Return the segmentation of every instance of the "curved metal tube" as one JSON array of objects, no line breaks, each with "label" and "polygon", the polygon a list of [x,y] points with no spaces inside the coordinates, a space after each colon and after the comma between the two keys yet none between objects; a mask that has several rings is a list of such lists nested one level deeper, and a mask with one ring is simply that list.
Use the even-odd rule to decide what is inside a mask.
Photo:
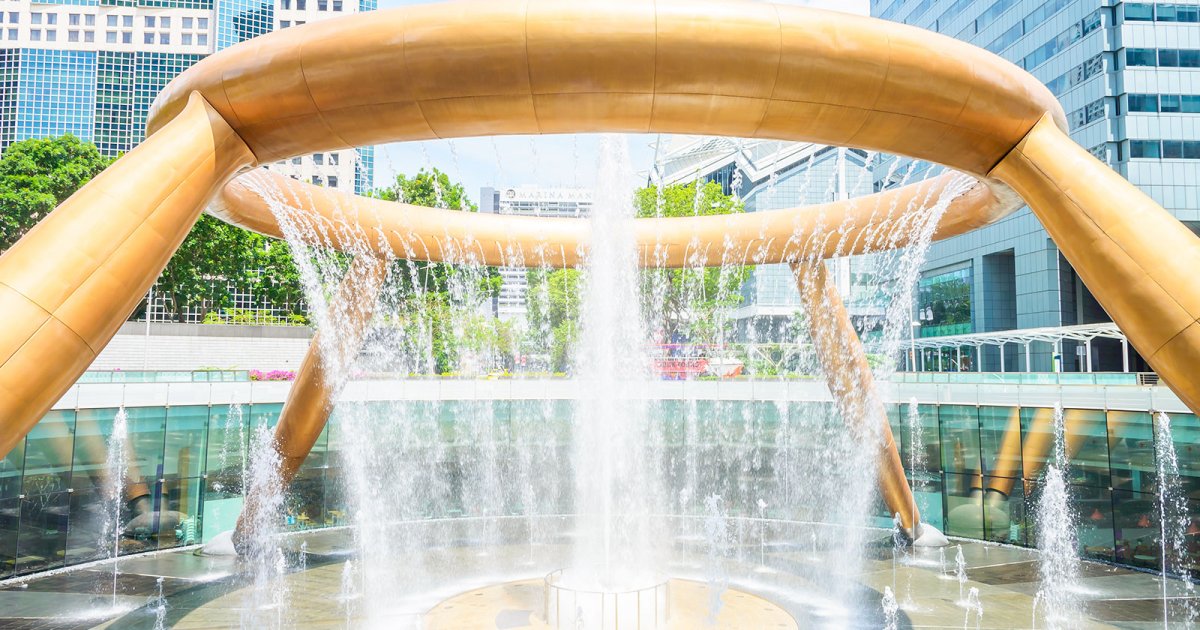
[{"label": "curved metal tube", "polygon": [[[391,141],[501,134],[606,131],[712,134],[856,146],[938,162],[986,181],[961,197],[939,237],[985,224],[1015,209],[1015,200],[988,178],[1003,180],[1025,199],[1129,340],[1192,409],[1200,413],[1200,383],[1190,373],[1200,359],[1200,292],[1191,275],[1200,265],[1200,241],[1167,212],[1067,138],[1065,114],[1051,93],[1027,72],[975,46],[900,24],[794,7],[706,0],[611,3],[606,0],[488,0],[407,7],[309,24],[263,36],[211,55],[169,83],[149,115],[149,139],[72,197],[0,259],[0,307],[11,324],[0,330],[0,453],[6,453],[76,380],[148,289],[219,185],[244,167],[313,152]],[[846,225],[887,231],[885,208],[909,207],[922,193],[910,187],[844,205],[806,211],[639,221],[639,242],[654,243],[673,265],[797,261],[797,253],[850,254],[873,239],[868,229],[846,241],[821,231],[837,217]],[[510,224],[511,219],[396,208],[388,248],[435,260],[448,258],[438,239],[452,235],[457,251],[478,251],[481,261],[505,262],[504,243],[531,261],[568,265],[587,238],[577,223]],[[224,192],[226,216],[245,209],[236,184]],[[266,215],[247,213],[242,223],[271,233]],[[916,186],[947,186],[945,178]]]}]

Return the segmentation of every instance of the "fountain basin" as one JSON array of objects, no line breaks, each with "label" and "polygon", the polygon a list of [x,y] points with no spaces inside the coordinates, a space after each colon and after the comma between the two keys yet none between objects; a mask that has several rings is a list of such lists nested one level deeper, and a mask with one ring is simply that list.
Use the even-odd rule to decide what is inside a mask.
[{"label": "fountain basin", "polygon": [[628,628],[638,630],[656,630],[667,627],[670,615],[670,593],[669,582],[665,577],[657,576],[649,580],[633,581],[633,584],[649,582],[633,588],[605,590],[593,580],[581,580],[576,571],[560,569],[545,577],[545,617],[550,628],[565,630],[580,627],[580,622],[590,630],[615,630]]}]

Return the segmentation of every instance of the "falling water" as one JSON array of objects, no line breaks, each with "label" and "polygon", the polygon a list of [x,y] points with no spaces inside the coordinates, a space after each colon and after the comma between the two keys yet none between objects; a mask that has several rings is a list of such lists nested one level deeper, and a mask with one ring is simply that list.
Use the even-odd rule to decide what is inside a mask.
[{"label": "falling water", "polygon": [[111,559],[111,605],[114,611],[117,607],[120,545],[122,532],[121,519],[123,505],[125,501],[125,491],[126,473],[129,467],[128,426],[126,409],[122,406],[114,417],[112,433],[108,445],[105,466],[105,484],[103,489],[104,503],[104,520],[98,547],[106,550],[107,557]]},{"label": "falling water", "polygon": [[1196,612],[1192,599],[1195,587],[1186,568],[1187,554],[1187,531],[1190,521],[1186,496],[1181,483],[1177,454],[1175,450],[1170,417],[1165,413],[1159,412],[1154,419],[1156,465],[1157,463],[1159,523],[1160,527],[1162,600],[1164,627],[1169,627],[1171,616],[1171,595],[1169,588],[1171,574],[1181,574],[1185,579],[1176,581],[1182,584],[1185,591],[1182,601],[1184,622],[1189,629],[1195,622]]},{"label": "falling water", "polygon": [[278,540],[278,532],[282,522],[284,497],[279,475],[281,460],[274,443],[272,431],[264,422],[254,429],[248,463],[246,496],[254,503],[246,512],[244,554],[251,587],[247,589],[242,611],[242,628],[278,628],[283,626],[283,615],[286,608],[287,594],[283,578],[286,568],[284,556]]},{"label": "falling water", "polygon": [[1045,620],[1050,627],[1074,628],[1079,624],[1079,602],[1071,589],[1079,581],[1079,562],[1075,515],[1071,506],[1067,477],[1068,465],[1065,448],[1065,426],[1062,406],[1058,403],[1054,410],[1054,445],[1053,456],[1047,467],[1041,483],[1041,497],[1036,508],[1035,519],[1038,542],[1040,585],[1038,595],[1045,612]]},{"label": "falling water", "polygon": [[656,494],[657,473],[649,467],[646,404],[640,395],[647,373],[637,279],[637,252],[633,238],[632,174],[624,137],[604,136],[600,143],[601,153],[596,196],[591,222],[592,240],[583,305],[583,334],[576,360],[579,377],[575,434],[576,506],[583,542],[576,547],[576,567],[603,590],[632,585],[639,588],[651,583],[657,549],[661,549],[649,518]]}]

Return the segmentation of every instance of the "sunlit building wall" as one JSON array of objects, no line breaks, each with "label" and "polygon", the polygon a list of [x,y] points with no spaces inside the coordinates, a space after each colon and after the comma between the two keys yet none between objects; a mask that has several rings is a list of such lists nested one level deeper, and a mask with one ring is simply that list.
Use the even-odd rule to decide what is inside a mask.
[{"label": "sunlit building wall", "polygon": [[[170,80],[211,53],[260,35],[309,22],[375,8],[375,0],[76,0],[57,2],[21,1],[0,3],[0,152],[16,141],[69,134],[95,143],[102,153],[113,157],[129,151],[144,139],[147,113],[155,97]],[[373,146],[293,159],[270,166],[286,174],[318,184],[358,192],[369,190],[373,183]]]},{"label": "sunlit building wall", "polygon": [[[1032,73],[1062,101],[1073,139],[1134,183],[1191,228],[1200,230],[1200,6],[1195,2],[1117,2],[1101,0],[871,0],[871,14],[946,34],[990,50]],[[994,225],[933,245],[923,271],[915,311],[921,337],[1097,323],[1110,320],[1030,211],[1026,208]],[[915,178],[933,170],[929,165],[883,160],[876,169],[876,188],[889,187],[913,168]],[[1091,371],[1119,371],[1123,368],[1121,344],[1111,341],[1095,342]],[[1082,344],[1066,342],[1057,369],[1087,372]],[[973,365],[987,371],[1000,370],[999,350],[990,347]],[[1033,370],[1055,370],[1053,352],[1044,348],[1034,351]],[[1008,346],[1006,369],[1025,369],[1015,344]],[[1133,369],[1149,369],[1137,356],[1131,356]]]}]

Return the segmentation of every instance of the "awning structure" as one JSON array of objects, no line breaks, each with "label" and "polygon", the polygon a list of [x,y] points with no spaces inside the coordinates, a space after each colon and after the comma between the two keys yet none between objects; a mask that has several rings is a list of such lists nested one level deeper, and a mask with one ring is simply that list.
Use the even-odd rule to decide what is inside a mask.
[{"label": "awning structure", "polygon": [[[1058,327],[1047,327],[934,337],[915,337],[909,341],[909,361],[918,364],[917,351],[953,349],[957,351],[960,364],[962,349],[973,347],[977,349],[986,346],[1002,348],[1012,343],[1024,348],[1024,369],[1029,372],[1030,358],[1030,346],[1034,343],[1043,343],[1052,345],[1060,355],[1063,341],[1072,341],[1084,344],[1087,370],[1091,371],[1092,341],[1099,338],[1119,340],[1123,347],[1123,371],[1129,372],[1128,339],[1116,323],[1105,323]],[[917,366],[923,370],[932,369],[943,372],[941,365]],[[1001,371],[1005,371],[1005,354],[1000,352]],[[936,362],[941,363],[940,355]]]}]

